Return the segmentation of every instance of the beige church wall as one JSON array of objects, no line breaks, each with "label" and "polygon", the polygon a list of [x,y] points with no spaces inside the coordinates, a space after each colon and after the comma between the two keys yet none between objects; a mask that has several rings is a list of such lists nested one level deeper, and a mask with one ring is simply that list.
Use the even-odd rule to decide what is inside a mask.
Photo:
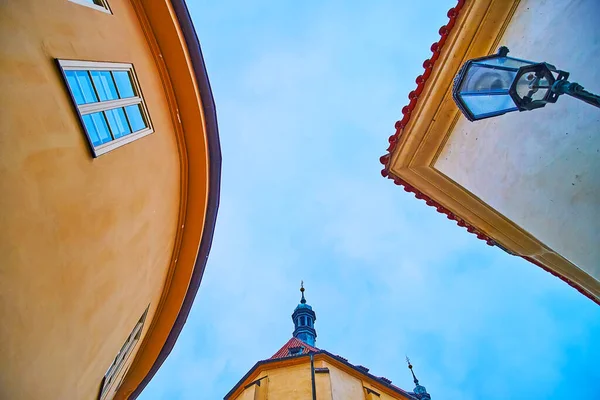
[{"label": "beige church wall", "polygon": [[331,384],[330,373],[315,373],[315,386],[317,394],[318,400],[333,400],[333,396]]},{"label": "beige church wall", "polygon": [[269,382],[268,385],[268,398],[276,400],[278,399],[301,400],[312,398],[312,384],[310,363],[307,357],[307,362],[299,365],[291,366],[279,369],[272,369],[267,372]]},{"label": "beige church wall", "polygon": [[256,385],[252,385],[244,390],[236,400],[255,400],[256,389]]},{"label": "beige church wall", "polygon": [[[528,112],[515,112],[473,123],[461,116],[435,164],[435,168],[466,188],[485,202],[596,279],[600,280],[600,162],[600,110],[567,96],[562,96],[556,104],[549,104],[545,108]],[[522,0],[500,42],[510,48],[510,56],[539,61],[546,61],[572,73],[570,81],[576,81],[592,92],[600,93],[600,24],[600,0]]]},{"label": "beige church wall", "polygon": [[361,380],[338,369],[332,365],[328,365],[331,384],[332,400],[361,400],[365,399],[363,385]]}]

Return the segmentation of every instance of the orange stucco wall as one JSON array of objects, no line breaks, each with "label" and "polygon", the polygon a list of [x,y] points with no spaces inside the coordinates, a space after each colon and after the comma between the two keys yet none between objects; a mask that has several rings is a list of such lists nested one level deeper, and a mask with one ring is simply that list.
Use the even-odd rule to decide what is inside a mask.
[{"label": "orange stucco wall", "polygon": [[[153,318],[173,253],[181,202],[180,158],[165,92],[153,58],[133,8],[127,0],[110,0],[112,16],[65,0],[21,0],[0,3],[0,234],[0,399],[95,399],[103,375],[144,310],[150,303],[145,332]],[[90,156],[85,137],[55,63],[54,58],[133,63],[154,127],[155,133],[94,159]]]}]

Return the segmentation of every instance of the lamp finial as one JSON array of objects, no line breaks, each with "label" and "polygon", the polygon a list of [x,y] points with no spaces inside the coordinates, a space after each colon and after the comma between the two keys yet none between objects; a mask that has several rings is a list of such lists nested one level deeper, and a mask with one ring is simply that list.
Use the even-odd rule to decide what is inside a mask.
[{"label": "lamp finial", "polygon": [[498,50],[498,55],[500,55],[502,57],[506,57],[508,55],[509,51],[508,47],[504,46],[501,46]]}]

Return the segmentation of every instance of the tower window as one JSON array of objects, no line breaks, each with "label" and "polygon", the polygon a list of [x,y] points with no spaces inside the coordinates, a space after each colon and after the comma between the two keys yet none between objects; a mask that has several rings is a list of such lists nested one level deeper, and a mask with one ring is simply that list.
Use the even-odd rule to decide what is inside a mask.
[{"label": "tower window", "polygon": [[78,112],[79,118],[95,157],[149,134],[153,132],[148,112],[132,64],[111,63],[64,60],[58,60],[62,73]]},{"label": "tower window", "polygon": [[[296,355],[303,354],[301,353],[305,350],[304,346],[299,346],[295,347],[290,347],[288,351],[289,355]],[[303,340],[302,338],[301,340]]]}]

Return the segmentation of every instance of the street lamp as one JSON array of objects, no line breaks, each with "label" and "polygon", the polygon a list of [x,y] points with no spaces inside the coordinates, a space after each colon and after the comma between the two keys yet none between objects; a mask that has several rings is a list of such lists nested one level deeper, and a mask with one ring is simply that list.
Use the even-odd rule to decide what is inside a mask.
[{"label": "street lamp", "polygon": [[454,80],[453,97],[459,109],[470,121],[474,121],[504,114],[510,112],[531,110],[543,107],[548,103],[555,103],[560,95],[567,94],[600,108],[600,97],[584,90],[581,85],[567,81],[570,73],[556,69],[553,65],[544,62],[538,63],[530,61],[507,57],[509,50],[503,45],[495,55],[469,60],[463,65]]}]

